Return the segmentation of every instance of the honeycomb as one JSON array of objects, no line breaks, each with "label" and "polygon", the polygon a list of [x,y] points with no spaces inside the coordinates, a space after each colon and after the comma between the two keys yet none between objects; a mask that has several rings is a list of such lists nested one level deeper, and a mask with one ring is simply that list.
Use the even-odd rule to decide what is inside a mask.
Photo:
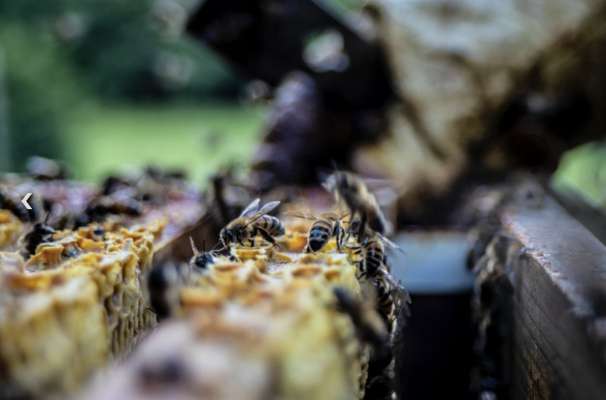
[{"label": "honeycomb", "polygon": [[24,231],[24,225],[20,222],[18,218],[9,211],[0,209],[0,251],[9,249],[13,248],[16,244],[18,239]]},{"label": "honeycomb", "polygon": [[160,325],[141,345],[125,363],[108,371],[82,397],[88,399],[168,399],[172,398],[195,399],[363,399],[367,378],[370,348],[359,339],[351,319],[336,307],[333,287],[345,288],[355,299],[362,300],[362,289],[356,276],[357,268],[353,253],[336,253],[334,239],[320,252],[312,254],[303,253],[309,223],[294,220],[286,222],[286,233],[275,247],[261,240],[256,247],[233,246],[232,251],[239,261],[233,261],[228,257],[219,257],[205,269],[190,267],[189,274],[179,289],[179,306],[174,318]]},{"label": "honeycomb", "polygon": [[49,242],[38,245],[35,253],[25,261],[18,252],[0,252],[0,366],[3,372],[0,382],[0,397],[38,396],[72,391],[97,368],[105,364],[112,355],[118,356],[128,351],[140,333],[155,324],[155,316],[149,310],[143,292],[143,273],[151,264],[154,239],[162,230],[162,223],[129,229],[109,223],[103,225],[103,234],[99,235],[99,226],[93,225],[75,230],[56,231]]},{"label": "honeycomb", "polygon": [[[150,309],[145,290],[146,273],[160,252],[170,255],[182,235],[194,228],[203,212],[199,191],[181,179],[156,169],[149,169],[130,176],[110,176],[99,186],[67,180],[38,180],[27,175],[0,173],[0,398],[19,398],[64,397],[79,388],[93,373],[111,360],[125,357],[146,331],[156,324],[156,316]],[[34,222],[42,222],[56,229],[52,235],[45,231],[43,240],[30,246],[30,239],[35,236]],[[18,203],[24,193],[34,193],[30,200],[32,209],[27,211]]]}]

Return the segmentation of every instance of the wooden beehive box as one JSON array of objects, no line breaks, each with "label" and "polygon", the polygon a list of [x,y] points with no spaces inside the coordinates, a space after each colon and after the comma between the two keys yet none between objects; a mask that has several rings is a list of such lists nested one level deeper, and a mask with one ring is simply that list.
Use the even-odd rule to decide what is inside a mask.
[{"label": "wooden beehive box", "polygon": [[604,318],[606,314],[606,248],[603,234],[604,216],[587,206],[565,199],[558,200],[535,184],[525,184],[511,190],[513,194],[503,207],[496,210],[492,222],[479,226],[473,266],[476,277],[474,296],[474,318],[477,331],[476,342],[477,358],[475,382],[478,392],[508,399],[542,398],[547,399],[602,399],[606,389],[606,364]]}]

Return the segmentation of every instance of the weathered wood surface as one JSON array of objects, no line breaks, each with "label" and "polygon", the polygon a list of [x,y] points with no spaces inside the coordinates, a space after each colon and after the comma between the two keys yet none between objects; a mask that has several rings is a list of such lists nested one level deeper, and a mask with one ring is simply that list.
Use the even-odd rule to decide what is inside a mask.
[{"label": "weathered wood surface", "polygon": [[516,199],[499,216],[500,226],[475,268],[478,278],[476,288],[476,321],[479,333],[478,348],[480,352],[480,390],[494,392],[501,398],[524,399],[603,399],[606,390],[606,247],[584,225],[568,214],[552,197],[539,195],[530,204],[526,198]]},{"label": "weathered wood surface", "polygon": [[369,145],[355,153],[353,162],[356,169],[375,175],[386,176],[398,183],[402,193],[401,210],[413,222],[424,223],[442,207],[428,200],[437,199],[459,189],[463,181],[478,181],[510,175],[513,170],[539,170],[549,173],[554,171],[563,152],[582,142],[603,137],[606,128],[604,86],[606,78],[606,21],[606,3],[602,0],[567,1],[563,0],[501,1],[393,0],[375,0],[378,37],[385,45],[399,99],[388,112],[389,134],[378,144]]}]

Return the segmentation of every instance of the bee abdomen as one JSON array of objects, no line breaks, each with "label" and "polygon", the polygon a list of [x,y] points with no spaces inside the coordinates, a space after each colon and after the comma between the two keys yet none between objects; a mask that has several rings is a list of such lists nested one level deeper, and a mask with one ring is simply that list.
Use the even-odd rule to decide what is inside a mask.
[{"label": "bee abdomen", "polygon": [[322,220],[317,220],[319,221],[315,221],[310,230],[308,240],[308,250],[312,252],[319,251],[328,241],[331,235],[331,230],[332,226],[326,221]]},{"label": "bee abdomen", "polygon": [[267,232],[270,236],[281,236],[285,233],[285,229],[283,224],[279,218],[269,215],[263,215],[259,219],[255,225],[260,228]]},{"label": "bee abdomen", "polygon": [[376,290],[377,296],[377,308],[387,325],[389,331],[393,331],[393,325],[396,318],[396,307],[391,293],[392,289],[388,282],[382,277],[378,276],[373,280],[373,284]]},{"label": "bee abdomen", "polygon": [[383,263],[384,256],[383,252],[379,249],[371,246],[371,247],[367,249],[365,259],[365,269],[367,273],[374,274],[380,268]]}]

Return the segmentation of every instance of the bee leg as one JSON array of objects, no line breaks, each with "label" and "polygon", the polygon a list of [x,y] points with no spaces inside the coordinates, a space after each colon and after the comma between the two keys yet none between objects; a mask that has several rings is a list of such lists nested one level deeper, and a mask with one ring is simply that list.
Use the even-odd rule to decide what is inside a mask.
[{"label": "bee leg", "polygon": [[350,236],[349,233],[349,229],[347,230],[341,228],[342,232],[341,237],[341,243],[342,247],[347,247],[346,245],[348,241]]},{"label": "bee leg", "polygon": [[[356,239],[357,237],[357,236],[355,232],[355,225],[350,222],[347,231],[345,231],[343,242],[346,243],[353,235]],[[352,214],[351,219],[351,221],[354,221],[354,214]]]},{"label": "bee leg", "polygon": [[352,246],[345,246],[345,248],[346,248],[353,251],[353,253],[357,255],[362,253],[363,247],[359,245],[357,245]]},{"label": "bee leg", "polygon": [[363,266],[364,259],[363,258],[363,247],[361,246],[345,246],[347,249],[352,250],[353,255],[356,257],[356,263],[359,271],[361,271],[364,269]]},{"label": "bee leg", "polygon": [[334,233],[336,237],[336,243],[337,251],[340,252],[341,252],[342,243],[343,235],[342,229],[340,223],[337,221],[335,225],[334,231],[336,231]]},{"label": "bee leg", "polygon": [[361,213],[360,226],[359,226],[357,234],[358,238],[359,241],[362,242],[364,238],[365,229],[367,222],[367,217],[366,213]]},{"label": "bee leg", "polygon": [[268,232],[263,229],[258,228],[257,231],[263,238],[264,239],[273,245],[276,246],[277,244],[275,240]]}]

